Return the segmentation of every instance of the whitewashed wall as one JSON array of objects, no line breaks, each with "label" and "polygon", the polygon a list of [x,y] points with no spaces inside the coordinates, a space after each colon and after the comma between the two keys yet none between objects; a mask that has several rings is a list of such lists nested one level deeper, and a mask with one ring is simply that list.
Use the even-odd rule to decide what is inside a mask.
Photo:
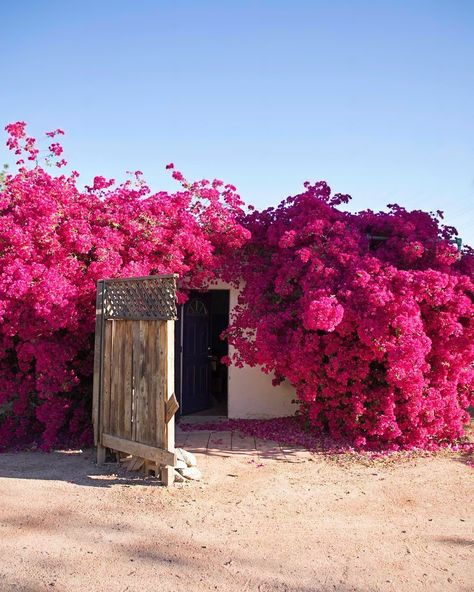
[{"label": "whitewashed wall", "polygon": [[[229,369],[228,402],[228,418],[267,418],[293,415],[297,407],[290,402],[297,397],[294,390],[286,381],[275,388],[272,384],[272,375],[266,375],[257,367],[251,367],[237,368],[233,365]],[[230,314],[237,303],[238,290],[227,284],[220,282],[210,289],[228,289],[230,293]],[[230,348],[230,356],[233,348]]]}]

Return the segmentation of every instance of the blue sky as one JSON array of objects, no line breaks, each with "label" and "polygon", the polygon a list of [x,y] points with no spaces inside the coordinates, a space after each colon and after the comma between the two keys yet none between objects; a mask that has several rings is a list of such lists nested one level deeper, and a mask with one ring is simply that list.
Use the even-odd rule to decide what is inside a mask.
[{"label": "blue sky", "polygon": [[163,168],[171,160],[190,178],[217,177],[237,185],[244,199],[260,207],[274,204],[301,189],[303,181],[325,179],[334,190],[353,195],[352,209],[379,208],[396,201],[407,207],[446,211],[446,222],[455,225],[466,242],[474,245],[474,2],[457,0],[289,1],[107,1],[55,2],[1,2],[0,50],[3,64],[0,85],[0,124],[20,119],[28,121],[34,135],[59,126],[66,130],[65,154],[86,185],[96,173],[122,180],[127,170],[141,169],[154,190],[174,188]]}]

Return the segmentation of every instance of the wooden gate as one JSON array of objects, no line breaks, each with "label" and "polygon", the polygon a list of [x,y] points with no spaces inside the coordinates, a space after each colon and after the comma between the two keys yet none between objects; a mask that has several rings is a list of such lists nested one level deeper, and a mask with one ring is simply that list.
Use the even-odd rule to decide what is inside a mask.
[{"label": "wooden gate", "polygon": [[174,321],[176,317],[176,275],[163,275],[138,278],[99,280],[97,287],[96,326],[94,370],[93,423],[98,463],[104,462],[107,449],[126,454],[145,461],[149,468],[160,469],[164,482],[171,481],[176,460],[174,449],[174,415],[178,407],[174,391]]}]

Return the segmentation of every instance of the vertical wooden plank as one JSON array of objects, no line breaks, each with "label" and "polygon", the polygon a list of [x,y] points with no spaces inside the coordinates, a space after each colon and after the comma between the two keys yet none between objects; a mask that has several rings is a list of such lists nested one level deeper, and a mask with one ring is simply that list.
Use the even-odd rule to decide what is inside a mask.
[{"label": "vertical wooden plank", "polygon": [[118,325],[121,321],[113,320],[111,323],[111,340],[110,363],[110,373],[111,377],[110,382],[109,411],[109,429],[107,433],[114,435],[116,435],[117,394],[119,383],[119,376],[118,371],[120,349],[119,344],[117,339]]},{"label": "vertical wooden plank", "polygon": [[155,346],[157,329],[156,322],[152,320],[142,321],[142,327],[143,341],[142,339],[143,355],[142,379],[143,391],[142,422],[141,442],[155,447],[156,433],[156,393],[154,390],[156,367],[155,359],[156,357],[156,350]]},{"label": "vertical wooden plank", "polygon": [[[166,340],[166,391],[163,408],[163,413],[167,402],[174,392],[175,384],[174,369],[175,371],[174,354],[175,350],[174,343],[175,337],[174,333],[175,325],[175,321],[167,321],[163,323],[165,328]],[[162,447],[171,452],[175,452],[175,416],[173,415],[169,422],[165,423],[163,418],[164,432],[164,441]]]},{"label": "vertical wooden plank", "polygon": [[[162,393],[163,398],[160,397],[162,414],[160,424],[162,432],[162,443],[158,446],[171,452],[175,452],[175,434],[174,430],[175,424],[174,414],[167,424],[164,417],[166,404],[168,400],[174,392],[174,321],[161,322],[160,357],[162,364],[160,375],[164,381]],[[168,465],[161,468],[161,479],[166,487],[173,484],[174,480],[174,467]]]},{"label": "vertical wooden plank", "polygon": [[111,379],[110,402],[110,407],[109,434],[118,435],[117,432],[117,393],[119,386],[119,382],[118,369],[120,353],[120,342],[119,338],[120,330],[120,321],[114,319],[112,329],[112,338],[111,361]]},{"label": "vertical wooden plank", "polygon": [[155,379],[154,386],[155,398],[154,402],[155,408],[155,433],[154,435],[155,441],[154,445],[160,448],[163,448],[164,438],[163,432],[164,424],[164,410],[165,388],[165,375],[166,369],[163,349],[164,345],[164,321],[155,320],[156,332],[156,337],[154,346],[155,370]]},{"label": "vertical wooden plank", "polygon": [[124,415],[125,411],[124,400],[125,374],[125,349],[127,320],[115,320],[114,347],[114,351],[113,360],[114,360],[112,385],[114,390],[114,421],[112,425],[114,429],[114,434],[118,436],[124,436]]},{"label": "vertical wooden plank", "polygon": [[100,465],[104,464],[106,459],[106,449],[102,444],[98,443],[97,446],[97,464]]},{"label": "vertical wooden plank", "polygon": [[133,356],[133,336],[132,325],[133,321],[125,321],[125,324],[123,337],[124,341],[123,346],[124,350],[123,351],[124,360],[123,365],[123,415],[122,413],[123,421],[121,428],[124,437],[128,439],[132,439],[132,399],[133,377],[133,370],[132,366]]},{"label": "vertical wooden plank", "polygon": [[100,404],[102,385],[102,363],[103,349],[102,345],[103,339],[103,305],[104,285],[103,281],[98,281],[96,292],[96,317],[95,332],[94,355],[93,385],[92,419],[93,423],[94,443],[97,447],[100,437]]},{"label": "vertical wooden plank", "polygon": [[160,478],[164,485],[168,487],[169,486],[173,485],[174,481],[175,475],[174,467],[168,465],[161,467],[160,474]]},{"label": "vertical wooden plank", "polygon": [[132,339],[133,349],[132,353],[133,387],[132,416],[132,440],[137,441],[137,428],[138,416],[139,394],[140,359],[140,330],[139,321],[132,321]]},{"label": "vertical wooden plank", "polygon": [[167,384],[166,379],[167,374],[166,351],[167,347],[166,336],[166,322],[161,321],[158,326],[159,330],[157,344],[158,370],[158,386],[156,400],[157,431],[156,438],[156,447],[165,448],[165,434],[164,411],[166,399]]},{"label": "vertical wooden plank", "polygon": [[120,385],[120,415],[119,430],[121,435],[125,438],[125,399],[126,377],[126,352],[127,332],[127,328],[129,321],[125,320],[120,324],[122,324],[121,331],[121,359],[120,364],[121,368]]},{"label": "vertical wooden plank", "polygon": [[148,419],[148,393],[147,370],[146,364],[147,346],[147,333],[148,325],[147,321],[140,321],[140,342],[141,350],[140,383],[140,391],[141,399],[139,428],[140,426],[140,442],[147,443]]},{"label": "vertical wooden plank", "polygon": [[152,320],[146,322],[147,329],[145,359],[145,381],[147,386],[146,390],[147,398],[147,429],[146,436],[148,445],[156,446],[157,420],[156,407],[158,376],[157,357],[158,359],[157,344],[159,326],[157,321]]},{"label": "vertical wooden plank", "polygon": [[111,383],[111,361],[112,339],[112,335],[113,321],[109,320],[104,322],[104,338],[103,361],[102,394],[100,420],[100,430],[99,438],[103,432],[108,433],[110,426],[110,405]]},{"label": "vertical wooden plank", "polygon": [[140,427],[140,442],[146,444],[150,444],[149,439],[149,423],[150,419],[149,414],[149,401],[150,395],[149,390],[149,376],[150,372],[149,363],[149,350],[150,322],[148,321],[141,321],[140,325],[141,329],[141,340],[142,356],[143,362],[140,370],[141,372],[140,380],[141,388]]},{"label": "vertical wooden plank", "polygon": [[135,374],[134,378],[135,382],[136,424],[136,442],[145,443],[146,435],[146,418],[147,414],[146,405],[147,402],[146,393],[147,395],[144,366],[145,368],[145,353],[146,343],[145,339],[146,321],[137,321],[138,332],[135,336],[134,347],[136,344],[136,357]]}]

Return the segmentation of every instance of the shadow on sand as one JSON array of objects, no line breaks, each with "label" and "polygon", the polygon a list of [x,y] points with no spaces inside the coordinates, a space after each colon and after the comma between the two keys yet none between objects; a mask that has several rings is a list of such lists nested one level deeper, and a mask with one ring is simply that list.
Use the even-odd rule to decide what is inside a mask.
[{"label": "shadow on sand", "polygon": [[0,479],[30,479],[60,481],[88,487],[103,487],[108,488],[114,485],[123,485],[128,486],[137,485],[153,487],[161,487],[162,483],[154,477],[127,471],[116,462],[109,462],[99,467],[95,461],[95,450],[89,449],[84,451],[80,450],[65,450],[50,452],[30,451],[26,452],[4,453],[0,454]]}]

